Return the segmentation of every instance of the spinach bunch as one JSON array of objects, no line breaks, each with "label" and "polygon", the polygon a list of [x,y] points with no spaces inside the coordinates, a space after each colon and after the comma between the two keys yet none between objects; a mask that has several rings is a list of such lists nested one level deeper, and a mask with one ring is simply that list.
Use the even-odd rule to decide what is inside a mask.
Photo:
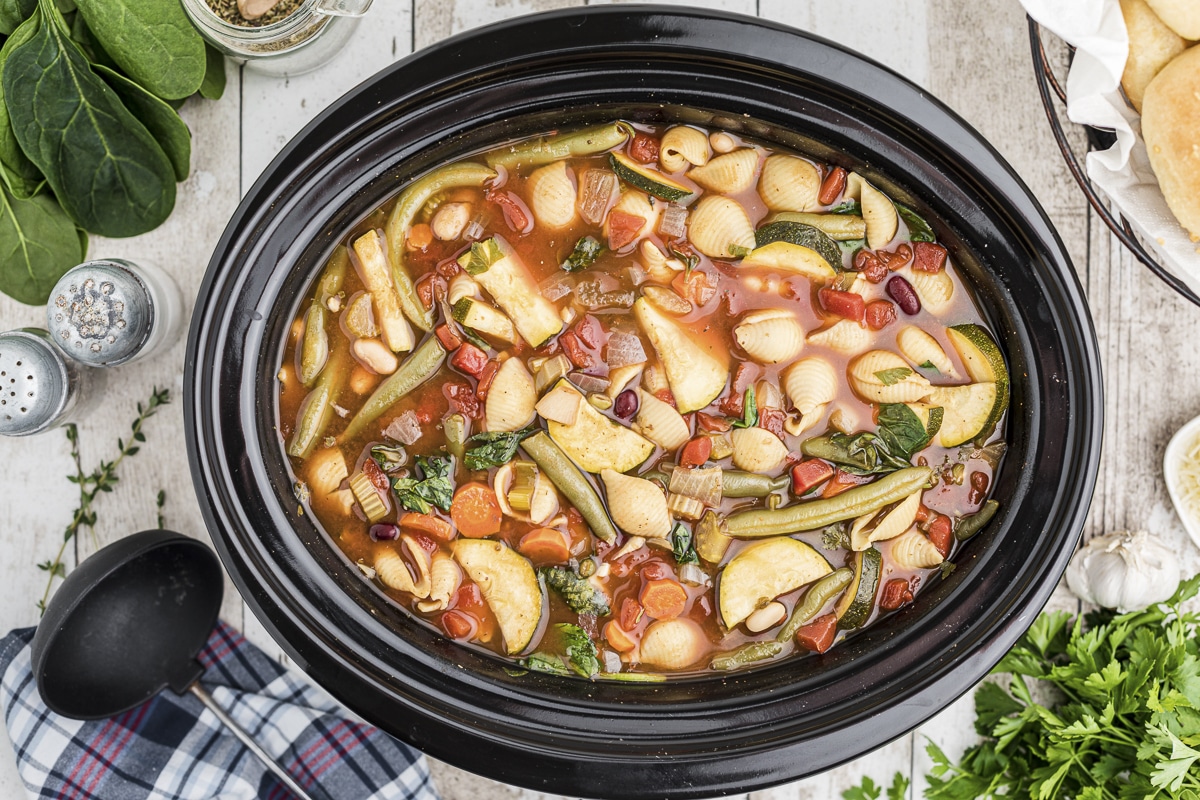
[{"label": "spinach bunch", "polygon": [[88,232],[110,237],[134,236],[155,229],[174,208],[177,181],[185,180],[190,169],[191,133],[175,109],[192,94],[215,100],[225,91],[224,57],[206,45],[175,0],[0,0],[0,253],[0,291],[25,304],[43,304],[60,275],[86,258]]}]

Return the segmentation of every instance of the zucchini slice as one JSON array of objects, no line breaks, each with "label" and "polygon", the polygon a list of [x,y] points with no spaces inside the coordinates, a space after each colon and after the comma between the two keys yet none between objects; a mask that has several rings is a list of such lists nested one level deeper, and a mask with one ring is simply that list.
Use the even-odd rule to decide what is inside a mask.
[{"label": "zucchini slice", "polygon": [[744,548],[728,562],[721,574],[718,586],[718,602],[721,619],[727,629],[732,629],[749,617],[755,610],[779,596],[825,576],[833,571],[826,559],[807,543],[784,536],[767,539]]},{"label": "zucchini slice", "polygon": [[817,251],[805,246],[781,241],[776,241],[755,248],[741,260],[741,267],[755,267],[773,269],[799,274],[818,281],[831,281],[838,275],[836,269]]},{"label": "zucchini slice", "polygon": [[677,202],[693,194],[693,190],[665,176],[659,172],[639,164],[623,154],[610,153],[610,166],[618,177],[636,188],[669,202]]},{"label": "zucchini slice", "polygon": [[861,216],[850,214],[817,213],[805,212],[780,212],[769,217],[769,222],[797,222],[812,226],[836,241],[849,241],[865,238],[866,230],[866,224]]},{"label": "zucchini slice", "polygon": [[761,227],[755,232],[756,248],[780,241],[809,248],[817,253],[832,266],[842,265],[842,251],[832,238],[813,225],[795,221],[776,220]]},{"label": "zucchini slice", "polygon": [[654,451],[655,445],[634,431],[609,419],[598,411],[565,379],[560,379],[554,390],[578,395],[578,412],[575,420],[570,426],[547,419],[548,433],[555,444],[580,467],[588,472],[599,473],[605,468],[624,473],[644,462]]},{"label": "zucchini slice", "polygon": [[955,447],[987,433],[999,418],[1007,398],[1000,395],[997,383],[984,382],[957,386],[935,387],[928,398],[932,404],[943,406],[943,418],[938,437],[942,447]]},{"label": "zucchini slice", "polygon": [[471,248],[458,259],[458,263],[489,293],[496,303],[513,321],[518,332],[533,347],[539,347],[563,329],[563,323],[555,306],[542,295],[530,272],[516,254],[505,248],[498,236],[487,240],[472,243]]},{"label": "zucchini slice", "polygon": [[938,433],[942,425],[944,417],[944,409],[939,406],[923,403],[907,403],[907,407],[916,415],[926,430],[926,434],[930,441]]},{"label": "zucchini slice", "polygon": [[1009,375],[1002,353],[992,337],[981,327],[975,324],[963,324],[947,328],[948,337],[963,361],[965,369],[973,382],[995,382],[999,401],[986,425],[996,425],[1009,403],[1010,386]]},{"label": "zucchini slice", "polygon": [[846,630],[857,629],[866,623],[874,609],[882,568],[882,556],[878,549],[870,547],[862,551],[856,552],[850,565],[854,571],[854,576],[835,608],[839,628]]},{"label": "zucchini slice", "polygon": [[541,622],[544,605],[542,589],[531,563],[502,542],[493,540],[460,538],[451,542],[449,546],[455,559],[471,579],[479,586],[481,594],[495,616],[500,627],[507,653],[511,655],[519,653],[528,647]]},{"label": "zucchini slice", "polygon": [[464,297],[454,304],[451,311],[454,319],[464,326],[482,334],[489,335],[509,343],[516,342],[516,332],[512,321],[500,311],[474,298]]},{"label": "zucchini slice", "polygon": [[635,317],[652,344],[662,364],[679,413],[683,414],[706,407],[723,391],[729,378],[728,353],[715,353],[696,341],[684,327],[655,308],[643,296],[635,302],[633,308]]}]

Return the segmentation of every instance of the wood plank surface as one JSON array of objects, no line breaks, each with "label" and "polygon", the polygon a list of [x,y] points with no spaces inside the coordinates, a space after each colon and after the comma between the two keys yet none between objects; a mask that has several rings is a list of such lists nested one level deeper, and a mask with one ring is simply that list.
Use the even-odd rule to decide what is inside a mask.
[{"label": "wood plank surface", "polygon": [[[1085,536],[1122,528],[1148,528],[1178,548],[1187,572],[1200,570],[1200,553],[1186,538],[1161,481],[1161,455],[1170,434],[1200,411],[1200,312],[1172,293],[1125,253],[1090,211],[1053,144],[1033,82],[1024,16],[1010,0],[848,0],[835,4],[811,0],[710,0],[686,4],[761,16],[817,33],[877,60],[917,82],[979,129],[1027,182],[1056,225],[1071,254],[1090,301],[1105,368],[1105,444],[1100,477]],[[193,131],[193,169],[170,220],[152,234],[118,242],[93,238],[90,255],[152,260],[166,268],[181,284],[189,310],[213,247],[238,200],[289,139],[329,103],[374,72],[408,53],[470,28],[525,13],[586,4],[581,0],[381,0],[356,32],[353,44],[318,72],[280,79],[231,66],[229,88],[220,103],[190,101],[181,112]],[[170,387],[177,400],[146,426],[148,441],[139,455],[122,465],[120,489],[97,502],[97,530],[68,549],[68,567],[99,545],[155,524],[154,498],[160,488],[167,491],[166,525],[205,539],[186,463],[181,406],[183,340],[152,360],[110,371],[102,407],[80,426],[84,466],[110,456],[135,413],[134,406],[154,385]],[[0,631],[35,624],[46,576],[34,565],[53,556],[75,503],[68,443],[60,431],[29,439],[0,439],[0,457],[5,465],[0,490]],[[928,760],[923,750],[927,736],[954,756],[974,740],[972,701],[969,693],[914,732],[858,760],[807,780],[742,796],[757,800],[833,799],[865,774],[884,784],[896,770],[915,779],[910,796],[919,797]],[[552,796],[507,786],[434,762],[435,777],[446,800],[549,800]],[[229,587],[222,614],[277,657],[279,649]],[[0,297],[0,329],[42,324],[42,313]],[[22,791],[10,757],[0,756],[0,797],[20,797]],[[1060,587],[1051,606],[1077,611],[1079,602]]]}]

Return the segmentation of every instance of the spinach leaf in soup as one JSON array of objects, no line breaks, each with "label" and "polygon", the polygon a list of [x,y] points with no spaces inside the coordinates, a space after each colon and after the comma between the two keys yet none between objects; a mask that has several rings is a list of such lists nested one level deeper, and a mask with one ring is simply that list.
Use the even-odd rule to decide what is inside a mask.
[{"label": "spinach leaf in soup", "polygon": [[25,154],[21,149],[15,137],[2,90],[2,76],[5,63],[15,48],[27,41],[37,31],[37,19],[30,19],[22,23],[5,42],[0,51],[0,164],[3,168],[3,177],[8,188],[16,198],[27,199],[38,193],[45,184],[45,179],[41,172]]},{"label": "spinach leaf in soup", "polygon": [[449,459],[436,456],[415,458],[415,465],[420,474],[420,478],[412,477],[398,479],[393,483],[393,488],[401,505],[410,510],[420,513],[429,513],[432,505],[449,512],[454,490],[452,479],[452,463]]},{"label": "spinach leaf in soup", "polygon": [[507,432],[484,432],[470,437],[468,441],[481,443],[466,452],[464,462],[469,470],[482,470],[495,466],[502,466],[514,458],[521,441],[537,431],[531,427],[522,430]]},{"label": "spinach leaf in soup", "polygon": [[65,272],[84,260],[85,244],[77,234],[75,226],[53,199],[44,193],[29,199],[19,199],[0,184],[0,290],[22,303],[33,305],[44,304],[57,281]]},{"label": "spinach leaf in soup", "polygon": [[170,105],[118,73],[97,63],[93,68],[119,96],[127,108],[147,129],[156,139],[172,163],[176,180],[181,182],[187,179],[190,169],[191,143],[191,132],[179,115]]},{"label": "spinach leaf in soup", "polygon": [[191,24],[180,3],[161,0],[77,0],[78,11],[106,53],[137,83],[163,99],[180,99],[195,93],[201,88],[207,68],[207,58],[203,40]]},{"label": "spinach leaf in soup", "polygon": [[39,0],[37,31],[12,51],[3,67],[3,88],[17,142],[44,174],[64,210],[78,226],[95,233],[116,238],[142,234],[160,225],[172,211],[176,193],[174,168],[163,149],[91,67],[78,47],[69,37],[65,22],[51,0]]},{"label": "spinach leaf in soup", "polygon": [[21,24],[32,16],[37,7],[37,0],[0,0],[0,35],[11,35]]}]

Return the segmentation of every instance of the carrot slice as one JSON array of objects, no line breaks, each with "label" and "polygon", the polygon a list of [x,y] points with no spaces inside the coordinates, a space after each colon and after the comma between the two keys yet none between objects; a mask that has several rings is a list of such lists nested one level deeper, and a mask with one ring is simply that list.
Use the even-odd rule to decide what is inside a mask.
[{"label": "carrot slice", "polygon": [[560,564],[569,560],[571,555],[565,535],[557,529],[541,527],[533,530],[523,536],[518,545],[517,550],[536,564]]},{"label": "carrot slice", "polygon": [[485,484],[478,482],[470,482],[460,486],[453,497],[450,512],[453,523],[462,535],[469,538],[483,538],[499,532],[502,518],[500,507],[494,491]]},{"label": "carrot slice", "polygon": [[604,638],[613,649],[619,652],[628,652],[634,649],[635,643],[621,627],[616,621],[609,621],[605,626],[603,630]]},{"label": "carrot slice", "polygon": [[399,517],[399,525],[402,529],[421,532],[441,541],[448,541],[454,538],[454,531],[451,525],[445,521],[432,515],[413,512],[407,512]]},{"label": "carrot slice", "polygon": [[681,584],[669,578],[647,581],[640,594],[639,599],[647,615],[652,618],[662,620],[676,618],[684,612],[687,601],[687,594]]}]

